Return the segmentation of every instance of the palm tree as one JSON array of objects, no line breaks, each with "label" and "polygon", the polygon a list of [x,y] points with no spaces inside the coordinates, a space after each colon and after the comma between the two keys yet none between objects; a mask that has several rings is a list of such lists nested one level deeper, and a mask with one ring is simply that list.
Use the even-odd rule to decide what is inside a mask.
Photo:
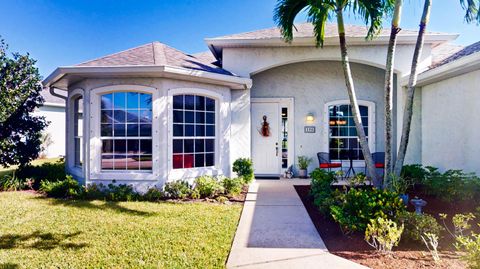
[{"label": "palm tree", "polygon": [[391,25],[391,30],[388,48],[387,52],[384,94],[385,98],[385,160],[384,179],[393,171],[392,156],[393,158],[392,146],[393,148],[392,139],[393,129],[392,129],[393,89],[393,70],[397,37],[398,33],[401,31],[400,27],[401,15],[403,4],[402,0],[395,0],[395,5]]},{"label": "palm tree", "polygon": [[[418,74],[417,70],[418,60],[421,54],[423,48],[425,31],[429,21],[430,12],[432,0],[425,0],[424,6],[415,49],[412,61],[411,70],[406,95],[402,128],[402,134],[397,158],[393,172],[397,176],[399,176],[403,167],[407,149],[411,127],[411,121],[413,113],[413,102],[415,90]],[[480,14],[479,10],[480,6],[480,0],[460,0],[462,7],[466,10],[465,19],[467,23],[475,22],[480,25]]]},{"label": "palm tree", "polygon": [[374,185],[378,187],[381,186],[381,181],[377,174],[360,117],[359,107],[353,82],[348,55],[343,14],[344,10],[350,10],[356,14],[361,15],[365,22],[369,27],[367,38],[371,38],[381,30],[383,16],[391,3],[391,0],[285,0],[279,0],[274,13],[274,18],[281,31],[283,38],[288,42],[293,41],[293,30],[295,17],[302,11],[307,11],[308,21],[312,23],[314,27],[314,34],[317,46],[323,46],[326,22],[329,16],[336,15],[340,46],[342,67],[344,72],[345,81],[353,116],[354,121],[368,172],[372,176]]}]

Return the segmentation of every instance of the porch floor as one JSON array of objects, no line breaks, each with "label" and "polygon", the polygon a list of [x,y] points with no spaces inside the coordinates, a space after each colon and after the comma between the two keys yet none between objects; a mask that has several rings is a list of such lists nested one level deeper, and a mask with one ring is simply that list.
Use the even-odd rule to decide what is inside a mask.
[{"label": "porch floor", "polygon": [[227,263],[227,268],[367,268],[363,266],[329,253],[310,218],[301,200],[294,189],[294,185],[310,185],[310,179],[281,179],[279,180],[258,180],[251,184]]}]

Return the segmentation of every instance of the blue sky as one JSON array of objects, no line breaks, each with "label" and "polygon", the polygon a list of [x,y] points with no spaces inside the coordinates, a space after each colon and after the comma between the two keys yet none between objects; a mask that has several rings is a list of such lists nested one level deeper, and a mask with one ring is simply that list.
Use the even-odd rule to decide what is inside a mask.
[{"label": "blue sky", "polygon": [[[28,52],[36,59],[41,75],[46,76],[58,66],[71,65],[157,40],[189,53],[193,53],[207,50],[203,38],[213,37],[265,28],[274,26],[273,11],[276,0],[116,0],[86,0],[82,1],[54,0],[0,0],[2,8],[2,21],[0,25],[0,34],[9,45],[11,51]],[[434,1],[432,10],[431,23],[427,30],[458,33],[462,35],[455,43],[467,45],[480,40],[480,26],[466,24],[463,19],[463,13],[458,0]],[[402,28],[417,29],[423,1],[407,0],[402,23]],[[351,16],[348,23],[362,23]],[[306,19],[299,17],[298,22]]]}]

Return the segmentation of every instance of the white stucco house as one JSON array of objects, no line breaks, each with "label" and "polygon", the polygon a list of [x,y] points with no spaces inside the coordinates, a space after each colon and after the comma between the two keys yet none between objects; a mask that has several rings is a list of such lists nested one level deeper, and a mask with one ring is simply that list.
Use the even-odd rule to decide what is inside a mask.
[{"label": "white stucco house", "polygon": [[[292,44],[284,43],[277,28],[205,39],[210,51],[189,55],[157,41],[73,66],[60,67],[44,80],[44,85],[53,95],[66,94],[66,158],[68,171],[83,183],[112,182],[133,184],[138,190],[180,179],[189,180],[204,174],[231,176],[233,162],[240,157],[253,158],[256,176],[279,176],[302,155],[314,158],[310,169],[318,167],[317,152],[328,152],[332,160],[348,163],[352,157],[355,168],[364,165],[357,141],[341,67],[336,25],[327,25],[324,48],[316,48],[310,23],[299,24]],[[407,162],[438,166],[443,169],[454,168],[480,173],[480,143],[476,143],[480,135],[480,42],[465,48],[449,43],[458,38],[456,34],[429,32],[425,38],[425,49],[420,61],[419,87],[416,93],[413,126]],[[363,120],[372,152],[382,152],[384,148],[384,105],[383,90],[385,61],[389,30],[385,28],[377,39],[365,41],[366,27],[351,25],[346,29],[353,74]],[[395,140],[399,144],[404,93],[417,34],[416,31],[402,30],[399,35],[395,69],[394,106]],[[268,134],[261,130],[268,123]]]}]

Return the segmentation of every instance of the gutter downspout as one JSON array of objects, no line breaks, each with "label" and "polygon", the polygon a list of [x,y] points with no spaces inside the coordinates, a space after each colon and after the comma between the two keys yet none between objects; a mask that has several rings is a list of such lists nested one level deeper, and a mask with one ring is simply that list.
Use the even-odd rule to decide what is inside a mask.
[{"label": "gutter downspout", "polygon": [[60,98],[66,101],[67,101],[67,97],[59,94],[55,92],[55,88],[53,87],[47,87],[49,88],[49,92],[52,96]]}]

